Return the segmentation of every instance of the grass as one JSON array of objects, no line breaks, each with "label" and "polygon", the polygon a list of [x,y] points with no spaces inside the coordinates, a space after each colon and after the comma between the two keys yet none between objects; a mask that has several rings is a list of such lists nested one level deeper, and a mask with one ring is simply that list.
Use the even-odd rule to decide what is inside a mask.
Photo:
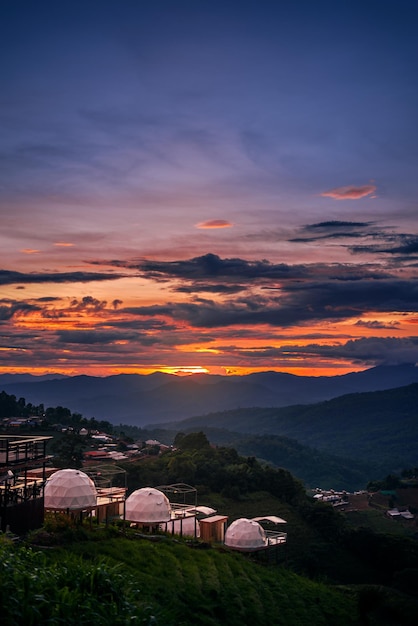
[{"label": "grass", "polygon": [[[90,616],[96,613],[100,617],[94,620],[98,626],[114,626],[118,624],[142,624],[159,626],[239,626],[253,625],[262,626],[355,626],[359,624],[374,626],[415,626],[418,604],[413,594],[404,588],[413,573],[417,581],[418,570],[400,572],[396,585],[391,588],[376,585],[374,573],[366,571],[359,577],[358,571],[366,565],[337,545],[328,543],[287,504],[260,492],[240,501],[218,500],[219,510],[228,512],[231,520],[238,517],[272,514],[288,519],[290,540],[278,562],[258,561],[254,556],[233,552],[222,546],[212,546],[163,534],[145,535],[129,528],[63,524],[46,520],[45,528],[34,532],[30,538],[33,543],[44,540],[49,549],[39,551],[35,544],[29,566],[21,565],[19,576],[15,576],[13,567],[5,568],[10,580],[5,582],[2,601],[13,599],[15,612],[24,607],[24,618],[12,621],[2,620],[2,626],[24,626],[89,623]],[[42,623],[31,618],[33,607],[39,608],[38,596],[42,602]],[[62,607],[60,621],[56,620],[57,607]],[[32,564],[36,562],[36,577],[32,576]],[[79,581],[87,592],[81,597]],[[109,609],[104,611],[103,601],[109,601]],[[77,622],[79,605],[84,612]],[[298,554],[304,566],[298,570]],[[11,562],[0,555],[0,563]],[[19,600],[23,592],[24,602]],[[52,616],[47,613],[51,606]]]},{"label": "grass", "polygon": [[[85,561],[81,556],[68,551],[62,552],[59,560],[49,558],[48,554],[2,540],[0,544],[0,601],[2,626],[37,626],[41,625],[56,626],[60,624],[83,626],[93,623],[104,625],[121,626],[140,622],[147,615],[137,601],[137,594],[133,580],[129,580],[117,565],[111,565],[100,558],[93,561]],[[131,618],[133,614],[138,617],[134,622]]]},{"label": "grass", "polygon": [[[68,546],[66,550],[81,557],[87,562],[95,560],[99,554],[111,565],[122,564],[129,577],[135,579],[143,604],[151,607],[157,624],[168,626],[184,626],[195,625],[216,626],[221,623],[231,626],[241,626],[246,624],[296,626],[310,625],[347,626],[356,624],[356,602],[332,587],[306,579],[281,567],[270,567],[256,563],[240,554],[230,552],[224,548],[197,549],[191,547],[185,542],[163,536],[159,542],[136,537],[129,533],[127,537],[117,537],[98,542],[81,542]],[[62,558],[62,549],[48,553],[49,558],[58,560]]]},{"label": "grass", "polygon": [[416,526],[411,524],[408,520],[392,519],[388,518],[383,510],[370,508],[365,510],[355,511],[348,512],[344,514],[350,526],[354,528],[366,527],[375,532],[389,534],[389,535],[410,536],[414,535],[416,532]]}]

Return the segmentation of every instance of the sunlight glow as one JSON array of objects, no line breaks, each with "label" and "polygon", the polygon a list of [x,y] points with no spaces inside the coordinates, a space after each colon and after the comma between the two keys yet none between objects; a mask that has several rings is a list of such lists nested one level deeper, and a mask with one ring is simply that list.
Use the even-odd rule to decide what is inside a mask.
[{"label": "sunlight glow", "polygon": [[209,374],[209,369],[199,366],[180,366],[178,367],[169,367],[161,368],[161,372],[183,376],[194,374]]}]

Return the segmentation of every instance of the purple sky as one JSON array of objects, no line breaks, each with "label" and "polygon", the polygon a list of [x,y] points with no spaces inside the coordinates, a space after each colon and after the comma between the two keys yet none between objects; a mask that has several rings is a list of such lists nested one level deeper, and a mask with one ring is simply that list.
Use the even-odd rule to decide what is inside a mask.
[{"label": "purple sky", "polygon": [[363,369],[381,363],[418,362],[417,214],[418,112],[418,7],[415,0],[287,1],[108,1],[4,1],[0,9],[0,209],[1,213],[0,320],[0,372],[37,372],[98,373],[168,371],[245,372],[270,369],[315,375]]}]

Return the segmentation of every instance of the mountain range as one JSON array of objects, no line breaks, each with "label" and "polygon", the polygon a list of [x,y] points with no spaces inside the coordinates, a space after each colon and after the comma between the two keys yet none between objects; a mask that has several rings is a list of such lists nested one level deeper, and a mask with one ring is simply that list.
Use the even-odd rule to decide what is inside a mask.
[{"label": "mountain range", "polygon": [[[315,404],[272,408],[245,408],[206,415],[158,425],[161,430],[169,429],[173,432],[187,432],[203,430],[213,443],[233,445],[243,454],[253,454],[279,465],[285,461],[288,468],[296,460],[300,464],[308,450],[295,450],[295,442],[334,457],[338,457],[340,466],[345,465],[345,473],[351,462],[352,470],[369,472],[369,477],[376,477],[418,465],[418,382],[413,384],[388,390],[350,394]],[[311,454],[303,461],[309,463],[314,458]],[[302,474],[293,465],[293,471],[298,475]],[[332,461],[321,457],[321,463]],[[306,478],[306,467],[303,471]]]},{"label": "mountain range", "polygon": [[92,417],[107,420],[114,424],[125,423],[139,426],[181,420],[195,416],[218,412],[256,407],[263,408],[279,408],[297,404],[304,405],[326,401],[342,395],[390,389],[418,382],[418,368],[411,364],[389,366],[378,366],[364,371],[335,376],[308,377],[270,371],[240,376],[226,376],[199,374],[184,377],[158,372],[149,375],[123,374],[106,377],[79,376],[63,377],[54,374],[53,378],[25,375],[18,377],[8,374],[0,375],[0,390],[36,405],[42,404],[46,407],[63,406],[88,418]]}]

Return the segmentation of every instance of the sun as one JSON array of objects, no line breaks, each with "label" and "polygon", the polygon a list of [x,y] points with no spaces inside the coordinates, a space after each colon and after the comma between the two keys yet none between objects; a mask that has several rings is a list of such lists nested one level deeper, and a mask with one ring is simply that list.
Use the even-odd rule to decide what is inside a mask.
[{"label": "sun", "polygon": [[200,366],[180,366],[176,367],[172,366],[170,367],[166,367],[161,369],[162,372],[181,376],[185,376],[195,374],[208,374],[209,370],[207,368]]}]

